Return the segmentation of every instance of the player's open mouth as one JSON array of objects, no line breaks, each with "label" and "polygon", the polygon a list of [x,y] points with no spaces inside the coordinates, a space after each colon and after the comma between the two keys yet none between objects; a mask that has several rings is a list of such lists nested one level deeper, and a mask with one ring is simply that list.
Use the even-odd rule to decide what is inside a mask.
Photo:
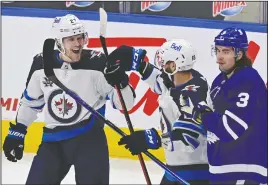
[{"label": "player's open mouth", "polygon": [[79,54],[80,50],[81,49],[73,49],[72,52],[76,54]]}]

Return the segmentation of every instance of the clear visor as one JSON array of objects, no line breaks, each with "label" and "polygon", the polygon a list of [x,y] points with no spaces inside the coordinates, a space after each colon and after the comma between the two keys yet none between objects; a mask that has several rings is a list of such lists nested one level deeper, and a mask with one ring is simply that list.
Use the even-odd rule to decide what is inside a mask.
[{"label": "clear visor", "polygon": [[164,72],[165,72],[170,75],[174,75],[177,71],[177,67],[175,62],[173,61],[170,61],[166,62],[166,63],[163,67]]},{"label": "clear visor", "polygon": [[216,51],[217,53],[215,45],[213,44],[211,44],[211,55],[212,57],[216,57]]},{"label": "clear visor", "polygon": [[215,44],[211,44],[211,56],[213,60],[213,61],[217,61],[217,52]]},{"label": "clear visor", "polygon": [[157,68],[161,70],[163,68],[164,62],[162,59],[162,55],[163,53],[162,49],[158,49],[156,52],[154,59],[154,64]]},{"label": "clear visor", "polygon": [[158,49],[155,55],[154,62],[154,64],[157,68],[161,70],[163,69],[163,71],[170,75],[172,75],[176,73],[177,71],[176,72],[176,67],[177,67],[175,62],[173,61],[165,61],[164,52],[161,48],[159,49]]}]

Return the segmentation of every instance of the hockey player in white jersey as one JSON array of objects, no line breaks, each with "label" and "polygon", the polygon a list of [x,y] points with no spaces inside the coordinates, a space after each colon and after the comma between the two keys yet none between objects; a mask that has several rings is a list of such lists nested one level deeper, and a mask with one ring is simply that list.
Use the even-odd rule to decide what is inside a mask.
[{"label": "hockey player in white jersey", "polygon": [[[185,100],[190,94],[194,94],[206,102],[209,89],[206,79],[198,72],[192,68],[196,60],[196,51],[188,41],[181,39],[169,41],[163,44],[160,49],[156,52],[155,59],[155,65],[163,70],[161,71],[148,62],[143,61],[145,50],[140,49],[136,51],[133,47],[123,46],[118,49],[118,60],[124,53],[124,62],[129,62],[132,69],[139,71],[143,79],[151,88],[156,93],[161,95],[159,100],[160,108],[162,136],[160,136],[154,128],[147,130],[143,130],[137,131],[128,136],[123,137],[119,142],[120,145],[124,145],[134,156],[149,149],[157,149],[162,146],[165,151],[167,165],[176,173],[191,184],[208,184],[208,171],[206,139],[206,135],[202,127],[192,123],[191,115],[186,113],[184,108],[187,103]],[[180,184],[166,172],[160,184]],[[157,127],[159,123],[155,123]]]},{"label": "hockey player in white jersey", "polygon": [[[45,125],[41,144],[36,155],[33,160],[26,184],[60,184],[72,165],[74,165],[75,173],[75,179],[77,184],[109,184],[109,159],[108,148],[106,138],[104,131],[104,123],[95,118],[94,116],[58,87],[45,76],[43,66],[43,56],[40,54],[35,56],[27,80],[16,118],[16,124],[10,123],[9,133],[5,140],[3,147],[5,155],[9,161],[15,162],[23,157],[24,143],[24,139],[27,133],[27,127],[37,118],[37,114],[43,109],[44,113]],[[87,34],[82,23],[76,16],[69,14],[65,16],[55,18],[52,29],[55,36],[57,48],[54,52],[54,64],[53,68],[58,79],[69,88],[79,95],[83,100],[104,116],[105,110],[106,99],[109,98],[113,106],[118,109],[122,109],[119,99],[113,86],[118,84],[125,100],[126,106],[129,109],[133,106],[135,93],[128,83],[128,77],[123,68],[111,65],[115,63],[111,58],[106,59],[105,55],[97,51],[83,49],[88,39]],[[18,170],[13,173],[20,173]],[[105,73],[103,71],[107,66]]]}]

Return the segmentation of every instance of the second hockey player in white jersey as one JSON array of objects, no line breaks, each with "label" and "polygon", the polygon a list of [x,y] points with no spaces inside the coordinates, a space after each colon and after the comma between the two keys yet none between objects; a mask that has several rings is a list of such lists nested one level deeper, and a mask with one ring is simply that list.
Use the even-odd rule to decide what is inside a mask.
[{"label": "second hockey player in white jersey", "polygon": [[[104,123],[93,116],[88,110],[84,108],[45,76],[43,66],[43,56],[40,54],[35,56],[27,79],[26,86],[16,117],[16,124],[10,124],[9,133],[5,140],[3,148],[6,158],[14,163],[23,157],[24,139],[27,132],[27,128],[37,117],[38,112],[43,108],[44,112],[45,126],[41,144],[36,155],[33,160],[26,184],[60,184],[72,165],[74,165],[75,173],[75,179],[77,184],[109,184],[109,155],[106,137],[104,130]],[[97,111],[103,115],[105,114],[106,97],[110,99],[114,107],[121,110],[121,104],[113,86],[118,83],[126,104],[126,108],[131,108],[134,102],[134,92],[128,82],[128,77],[123,68],[112,65],[116,62],[111,58],[106,59],[105,55],[97,51],[83,49],[88,40],[87,34],[81,21],[75,15],[66,15],[66,16],[54,18],[53,29],[58,50],[54,51],[53,69],[58,79]],[[20,171],[16,170],[14,176]]]},{"label": "second hockey player in white jersey", "polygon": [[[149,149],[157,149],[162,146],[165,151],[167,165],[181,177],[191,184],[208,184],[208,169],[206,139],[206,134],[201,125],[194,124],[192,120],[192,115],[187,113],[185,105],[189,104],[186,100],[191,94],[195,94],[197,100],[201,99],[207,102],[209,87],[205,78],[200,73],[193,69],[193,66],[196,61],[196,51],[188,41],[181,39],[169,41],[163,44],[160,49],[156,52],[155,59],[155,65],[162,70],[156,68],[148,62],[143,61],[146,51],[142,49],[136,50],[133,47],[123,46],[117,49],[118,53],[118,59],[131,63],[131,69],[137,70],[141,74],[142,78],[151,88],[156,93],[161,95],[159,100],[160,108],[162,136],[160,136],[154,128],[147,130],[143,130],[137,131],[128,136],[123,137],[119,142],[120,145],[126,145],[125,147],[130,150],[133,156]],[[180,184],[166,172],[160,184]],[[124,59],[119,56],[124,54]]]}]

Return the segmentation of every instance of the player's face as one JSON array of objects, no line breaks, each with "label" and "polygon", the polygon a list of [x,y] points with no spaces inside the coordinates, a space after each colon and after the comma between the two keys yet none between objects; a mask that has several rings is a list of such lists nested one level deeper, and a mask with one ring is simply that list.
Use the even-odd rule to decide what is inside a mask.
[{"label": "player's face", "polygon": [[80,34],[78,35],[67,37],[63,39],[63,43],[65,50],[65,54],[73,61],[79,61],[81,57],[82,50],[85,43],[85,40],[83,34]]},{"label": "player's face", "polygon": [[217,62],[219,65],[220,70],[224,72],[228,72],[234,68],[235,64],[235,53],[233,48],[232,47],[216,46],[216,52]]},{"label": "player's face", "polygon": [[176,63],[173,61],[168,61],[163,67],[168,74],[172,74],[176,69]]}]

